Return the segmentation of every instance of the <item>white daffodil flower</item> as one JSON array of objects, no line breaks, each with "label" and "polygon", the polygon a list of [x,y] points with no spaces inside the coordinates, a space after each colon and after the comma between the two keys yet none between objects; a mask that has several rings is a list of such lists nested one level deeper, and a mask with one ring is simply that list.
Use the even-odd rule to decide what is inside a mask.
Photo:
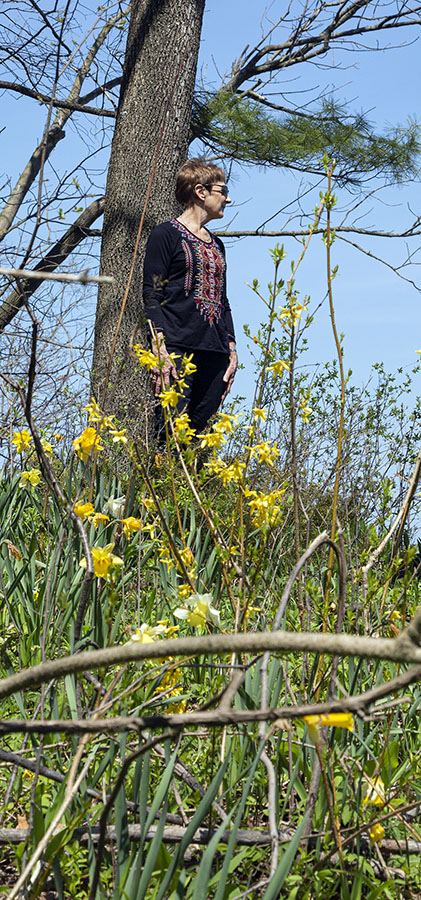
[{"label": "white daffodil flower", "polygon": [[135,632],[131,637],[131,640],[142,643],[151,643],[157,640],[159,636],[163,635],[167,632],[163,625],[151,626],[145,623],[143,623]]},{"label": "white daffodil flower", "polygon": [[220,628],[220,613],[212,605],[213,598],[211,594],[201,594],[195,593],[185,600],[184,605],[175,609],[173,614],[180,619],[185,620],[194,627],[204,626],[208,621]]},{"label": "white daffodil flower", "polygon": [[107,502],[107,507],[110,512],[114,518],[121,518],[123,514],[126,500],[127,499],[123,496],[116,498],[109,498]]}]

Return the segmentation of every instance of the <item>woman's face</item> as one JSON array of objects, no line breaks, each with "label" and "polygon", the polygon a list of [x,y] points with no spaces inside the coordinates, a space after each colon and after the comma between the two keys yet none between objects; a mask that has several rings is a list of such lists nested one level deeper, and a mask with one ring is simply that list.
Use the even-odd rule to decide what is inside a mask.
[{"label": "woman's face", "polygon": [[232,202],[229,196],[228,188],[225,182],[221,180],[212,184],[206,185],[197,185],[195,190],[203,208],[207,215],[207,220],[222,218],[224,214],[225,206]]}]

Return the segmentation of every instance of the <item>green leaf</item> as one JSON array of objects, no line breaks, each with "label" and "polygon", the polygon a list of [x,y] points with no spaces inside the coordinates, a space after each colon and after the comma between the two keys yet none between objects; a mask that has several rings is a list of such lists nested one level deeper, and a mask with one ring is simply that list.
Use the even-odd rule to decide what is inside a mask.
[{"label": "green leaf", "polygon": [[190,843],[197,828],[201,826],[206,815],[212,803],[217,797],[219,786],[225,774],[229,760],[228,755],[214,777],[209,787],[201,800],[195,814],[190,821],[171,865],[168,869],[166,875],[161,884],[156,900],[162,900],[172,879],[177,866],[183,859],[185,851]]},{"label": "green leaf", "polygon": [[229,823],[234,813],[233,809],[224,819],[210,841],[208,846],[203,855],[195,881],[192,900],[201,900],[208,895],[208,887],[212,864],[216,850],[221,838]]},{"label": "green leaf", "polygon": [[306,813],[303,818],[286,850],[283,854],[275,873],[262,899],[263,900],[276,900],[289,873],[295,858],[299,845],[308,817],[308,813]]}]

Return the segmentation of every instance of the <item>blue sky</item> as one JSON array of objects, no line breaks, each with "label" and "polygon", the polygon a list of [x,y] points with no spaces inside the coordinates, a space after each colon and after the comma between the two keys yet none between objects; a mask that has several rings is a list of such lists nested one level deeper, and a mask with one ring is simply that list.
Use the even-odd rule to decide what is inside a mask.
[{"label": "blue sky", "polygon": [[[382,360],[388,369],[409,368],[417,361],[416,350],[421,348],[420,317],[420,294],[408,283],[397,277],[390,269],[337,239],[333,247],[333,263],[340,268],[333,284],[338,330],[344,333],[345,369],[352,368],[357,383],[367,380],[372,363]],[[279,77],[283,87],[294,99],[303,87],[312,97],[324,86],[330,86],[337,98],[346,100],[354,111],[365,110],[379,130],[418,115],[420,66],[419,42],[414,42],[415,34],[403,29],[379,39],[397,48],[377,52],[335,53],[336,69],[306,65]],[[219,0],[207,0],[198,74],[208,84],[220,84],[220,74],[229,72],[233,58],[238,57],[247,43],[252,47],[261,34],[260,23],[264,5],[246,5],[240,0],[223,3]],[[263,286],[273,277],[269,251],[276,239],[251,238],[227,242],[229,293],[237,327],[240,357],[246,368],[238,377],[236,389],[250,396],[253,386],[249,357],[243,333],[244,322],[254,330],[264,317],[264,309],[246,284],[257,277]],[[226,224],[236,228],[254,229],[281,208],[292,202],[306,182],[306,177],[282,170],[236,167],[230,183],[234,203],[225,217]],[[327,314],[325,256],[321,237],[315,237],[311,248],[297,276],[297,286],[302,296],[311,295],[311,311],[323,303],[308,334],[310,342],[308,362],[313,364],[334,358],[335,351]],[[10,173],[13,181],[25,164],[34,146],[34,137],[41,138],[46,110],[32,100],[9,101],[3,100],[4,114],[13,103],[13,119],[0,137],[2,153],[2,170]],[[410,220],[409,205],[415,215],[421,214],[420,184],[404,184],[377,193],[361,207],[361,225],[381,228],[404,227]],[[406,251],[402,242],[377,238],[363,243],[373,254],[382,256],[392,263],[404,259]],[[52,162],[72,168],[72,139],[68,136],[56,149]],[[289,275],[289,260],[298,258],[299,244],[292,239],[286,239],[285,276]],[[342,211],[352,199],[346,191],[339,190],[333,225],[342,218]],[[406,277],[421,281],[419,253],[405,270]],[[272,229],[281,228],[287,216],[281,212],[268,226]],[[284,5],[274,1],[268,9],[274,21]],[[309,212],[317,199],[317,191],[312,200],[303,204]],[[416,251],[417,238],[407,248]]]},{"label": "blue sky", "polygon": [[[387,267],[337,239],[332,248],[333,264],[340,267],[333,285],[338,330],[345,333],[344,348],[345,369],[352,368],[354,382],[366,382],[373,362],[383,361],[387,369],[410,368],[419,359],[414,351],[421,348],[420,315],[421,294]],[[379,130],[417,116],[419,106],[420,46],[415,33],[402,29],[379,39],[397,49],[355,53],[335,53],[335,61],[341,68],[328,70],[308,65],[280,78],[279,82],[295,97],[300,86],[314,92],[318,86],[331,85],[335,97],[348,101],[352,111],[365,111]],[[218,82],[218,73],[229,72],[232,61],[248,43],[252,48],[260,31],[261,8],[233,0],[227,5],[218,0],[209,0],[205,13],[199,68],[208,82]],[[256,277],[263,286],[272,278],[272,268],[269,251],[277,239],[249,238],[226,243],[229,269],[229,292],[237,326],[240,356],[247,366],[248,355],[242,331],[244,321],[255,327],[265,314],[257,299],[245,285]],[[224,215],[227,223],[236,215],[232,227],[249,229],[261,224],[275,211],[294,199],[305,178],[285,171],[250,169],[235,172],[232,184],[233,207]],[[387,230],[405,226],[411,218],[407,205],[411,207],[415,215],[421,215],[421,192],[419,182],[384,189],[360,208],[366,214],[359,225]],[[315,309],[326,295],[326,261],[321,237],[314,237],[311,249],[297,275],[297,285],[302,295],[311,295],[311,309]],[[333,359],[335,352],[325,300],[309,332],[308,363]],[[403,241],[378,239],[364,240],[364,245],[372,253],[398,265],[407,255]],[[342,219],[341,211],[352,199],[346,190],[337,192],[337,207],[333,214],[333,225]],[[284,239],[287,254],[284,273],[289,274],[289,260],[298,258],[299,244],[292,239]],[[405,268],[405,276],[421,284],[420,257],[418,253],[412,266]],[[251,388],[248,372],[243,372],[237,380],[237,388],[249,394]],[[268,11],[274,22],[283,5],[272,2]],[[267,226],[272,230],[282,226],[286,216],[280,215]],[[415,251],[420,239],[414,238],[408,248]],[[399,47],[406,40],[407,46]]]}]

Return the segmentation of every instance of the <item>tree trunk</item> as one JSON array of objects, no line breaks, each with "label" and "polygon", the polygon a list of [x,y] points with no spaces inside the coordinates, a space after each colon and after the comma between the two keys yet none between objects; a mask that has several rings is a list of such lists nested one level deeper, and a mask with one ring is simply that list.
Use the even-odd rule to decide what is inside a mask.
[{"label": "tree trunk", "polygon": [[[146,330],[141,293],[142,267],[145,244],[152,227],[178,212],[174,195],[176,171],[187,156],[193,95],[203,13],[205,0],[133,0],[123,77],[107,182],[101,255],[101,273],[114,276],[114,285],[100,285],[97,305],[92,383],[93,394],[107,412],[116,414],[132,434],[144,434],[152,399],[146,379],[130,350],[131,341],[144,342]],[[131,274],[138,232],[152,172],[153,179],[139,245]],[[123,299],[128,294],[120,326],[115,340]]]}]

